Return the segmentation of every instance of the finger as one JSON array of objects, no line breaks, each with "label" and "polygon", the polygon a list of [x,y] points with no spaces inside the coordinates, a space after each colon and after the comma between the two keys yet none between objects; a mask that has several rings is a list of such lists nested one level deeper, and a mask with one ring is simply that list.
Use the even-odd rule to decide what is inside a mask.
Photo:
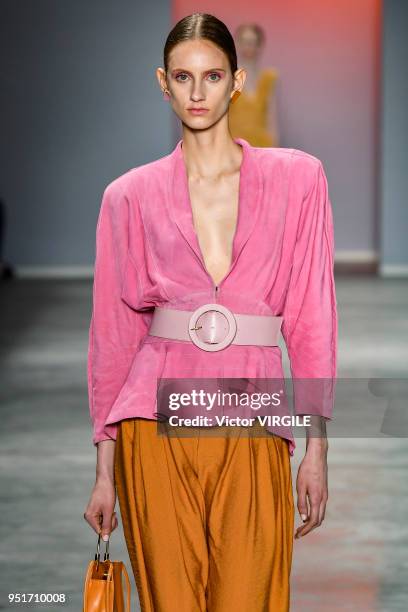
[{"label": "finger", "polygon": [[317,526],[319,518],[319,511],[321,498],[315,495],[308,495],[309,499],[310,509],[309,517],[306,523],[298,529],[296,533],[296,537],[302,537],[311,531]]},{"label": "finger", "polygon": [[325,497],[323,497],[323,498],[320,505],[319,514],[319,524],[321,524],[323,522],[325,515],[326,506],[327,502],[327,498]]},{"label": "finger", "polygon": [[118,525],[118,521],[117,516],[115,511],[112,516],[112,520],[111,524],[112,532]]},{"label": "finger", "polygon": [[91,512],[93,511],[88,511],[84,513],[84,517],[85,519],[94,530],[97,534],[99,534],[101,529],[102,521],[102,513],[99,511]]},{"label": "finger", "polygon": [[84,519],[94,528],[98,526],[99,520],[100,515],[99,512],[93,512],[88,510],[84,513]]},{"label": "finger", "polygon": [[101,532],[102,538],[106,542],[109,538],[110,534],[112,530],[112,525],[113,513],[106,510],[103,510],[103,519]]},{"label": "finger", "polygon": [[303,488],[299,488],[298,494],[297,507],[302,520],[303,524],[298,527],[295,533],[295,539],[301,537],[303,529],[305,528],[310,516],[310,510],[308,506],[307,495],[307,487]]},{"label": "finger", "polygon": [[314,529],[318,525],[319,519],[319,513],[321,498],[320,496],[313,495],[310,499],[310,515],[308,523],[307,521],[307,526],[306,533],[307,533]]},{"label": "finger", "polygon": [[303,522],[305,522],[307,519],[309,515],[309,511],[307,503],[307,489],[305,488],[303,489],[299,489],[298,493],[297,506],[300,515]]}]

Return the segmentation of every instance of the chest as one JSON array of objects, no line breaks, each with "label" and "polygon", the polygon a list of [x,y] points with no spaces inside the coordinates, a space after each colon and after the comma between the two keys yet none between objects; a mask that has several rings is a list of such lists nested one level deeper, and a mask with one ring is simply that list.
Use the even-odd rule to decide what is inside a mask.
[{"label": "chest", "polygon": [[225,177],[214,180],[188,180],[189,199],[191,207],[193,226],[206,268],[216,285],[227,273],[231,264],[234,236],[237,227],[239,210],[239,188],[240,174],[237,172]]},{"label": "chest", "polygon": [[[268,156],[268,166],[257,162],[252,151],[246,148],[240,176],[232,174],[223,180],[203,183],[192,180],[187,175],[179,150],[170,158],[168,166],[149,173],[133,183],[135,197],[129,209],[130,219],[129,231],[131,259],[138,273],[139,293],[144,296],[143,303],[153,303],[165,296],[174,303],[202,300],[204,291],[211,292],[211,299],[215,299],[214,289],[218,289],[217,300],[225,300],[231,295],[242,297],[248,294],[253,300],[262,299],[261,293],[268,292],[278,273],[284,275],[290,268],[290,259],[296,232],[291,236],[295,211],[293,205],[291,219],[287,216],[289,169],[285,155]],[[141,226],[134,222],[140,209]]]}]

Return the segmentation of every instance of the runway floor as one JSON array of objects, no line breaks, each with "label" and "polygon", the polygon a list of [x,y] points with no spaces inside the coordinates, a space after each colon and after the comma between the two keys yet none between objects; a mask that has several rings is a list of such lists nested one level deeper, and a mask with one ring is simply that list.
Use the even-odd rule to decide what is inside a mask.
[{"label": "runway floor", "polygon": [[[0,610],[16,610],[18,605],[8,603],[9,593],[60,593],[66,596],[66,604],[38,605],[34,609],[76,611],[81,610],[83,579],[87,563],[95,555],[96,537],[82,517],[94,482],[96,451],[92,444],[86,389],[86,357],[91,304],[91,281],[59,281],[17,280],[2,283],[0,302],[2,315],[0,324],[1,394],[1,537],[0,556],[2,563]],[[329,500],[324,524],[305,538],[294,542],[291,612],[379,611],[388,612],[406,611],[408,607],[408,528],[406,518],[408,495],[408,441],[402,431],[401,437],[329,438]],[[408,284],[407,280],[341,276],[336,281],[339,316],[339,377],[407,378],[408,350]],[[120,526],[111,536],[111,559],[125,559],[131,576],[134,596],[133,610],[138,610],[134,582]],[[296,454],[292,461],[294,486],[298,466],[302,458],[303,440],[297,440]],[[285,371],[290,376],[286,352]],[[296,516],[296,526],[301,525],[300,517]],[[19,609],[30,608],[20,603]]]}]

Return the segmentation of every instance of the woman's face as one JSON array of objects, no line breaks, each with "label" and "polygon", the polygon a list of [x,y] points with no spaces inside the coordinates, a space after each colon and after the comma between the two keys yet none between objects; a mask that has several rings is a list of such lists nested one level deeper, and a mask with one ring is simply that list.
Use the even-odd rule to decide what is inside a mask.
[{"label": "woman's face", "polygon": [[237,54],[243,59],[254,59],[259,55],[261,48],[259,41],[257,32],[251,27],[243,27],[236,38]]},{"label": "woman's face", "polygon": [[[205,39],[197,39],[178,43],[172,50],[169,56],[167,76],[167,88],[170,93],[170,102],[174,111],[183,123],[192,129],[205,129],[210,127],[222,117],[228,111],[234,80],[226,54],[212,42]],[[156,74],[164,90],[166,85],[164,71],[160,67]],[[236,73],[239,83],[243,73],[239,69]],[[203,109],[200,113],[192,111],[194,109]]]}]

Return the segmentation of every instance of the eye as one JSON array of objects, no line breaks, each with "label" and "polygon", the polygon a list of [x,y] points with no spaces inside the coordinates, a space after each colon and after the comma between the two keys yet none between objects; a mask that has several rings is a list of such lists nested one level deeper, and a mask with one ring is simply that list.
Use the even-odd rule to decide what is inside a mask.
[{"label": "eye", "polygon": [[175,80],[178,80],[182,82],[185,82],[186,79],[181,79],[178,77],[183,77],[183,76],[187,77],[189,76],[185,73],[181,73],[177,74],[175,78],[177,79]]},{"label": "eye", "polygon": [[[214,72],[215,73],[210,73],[209,76],[210,80],[214,82],[215,82],[221,78],[219,74]],[[210,78],[212,77],[214,76],[217,78],[215,79]]]}]

